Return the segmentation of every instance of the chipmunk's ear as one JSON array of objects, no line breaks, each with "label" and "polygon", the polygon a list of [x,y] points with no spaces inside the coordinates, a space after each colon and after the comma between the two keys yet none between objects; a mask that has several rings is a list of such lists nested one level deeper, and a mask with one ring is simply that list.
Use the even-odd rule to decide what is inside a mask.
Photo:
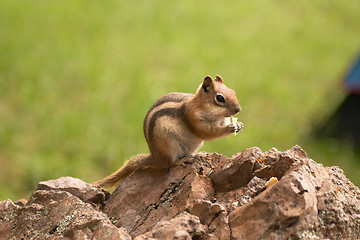
[{"label": "chipmunk's ear", "polygon": [[213,80],[210,76],[206,76],[204,79],[202,86],[203,91],[205,92],[209,92],[211,87],[213,86]]},{"label": "chipmunk's ear", "polygon": [[222,83],[224,83],[224,82],[221,76],[220,75],[216,75],[215,81]]}]

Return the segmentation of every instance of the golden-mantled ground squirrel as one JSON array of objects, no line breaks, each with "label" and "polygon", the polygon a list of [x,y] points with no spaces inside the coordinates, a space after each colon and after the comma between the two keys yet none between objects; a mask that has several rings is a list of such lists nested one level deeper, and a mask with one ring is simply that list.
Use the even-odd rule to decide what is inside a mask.
[{"label": "golden-mantled ground squirrel", "polygon": [[150,167],[160,169],[169,168],[178,164],[180,159],[193,154],[202,146],[204,140],[210,140],[226,136],[238,132],[243,128],[243,124],[239,122],[229,124],[228,118],[236,114],[241,110],[235,92],[224,85],[223,80],[218,74],[214,80],[210,76],[206,76],[201,85],[195,94],[181,93],[170,93],[160,97],[150,109],[147,114],[144,121],[144,132],[151,154],[140,154],[135,156],[116,172],[105,178],[94,183],[104,187],[109,187],[119,183],[138,169]]}]

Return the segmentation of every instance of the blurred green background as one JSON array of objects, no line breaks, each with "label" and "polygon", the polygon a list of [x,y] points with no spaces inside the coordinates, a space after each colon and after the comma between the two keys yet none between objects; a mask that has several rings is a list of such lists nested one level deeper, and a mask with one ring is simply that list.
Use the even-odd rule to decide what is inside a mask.
[{"label": "blurred green background", "polygon": [[0,200],[26,198],[36,187],[38,181],[52,179],[68,175],[92,182],[107,175],[122,165],[123,161],[138,153],[148,152],[142,129],[142,121],[148,109],[159,96],[172,91],[195,92],[205,75],[221,75],[229,87],[234,89],[243,108],[238,117],[245,125],[243,132],[237,135],[204,144],[201,150],[222,153],[229,156],[252,146],[259,146],[264,152],[273,147],[285,150],[299,143],[311,157],[327,166],[338,164],[355,184],[360,185],[360,163],[357,149],[348,144],[332,140],[314,140],[311,136],[314,126],[322,122],[342,101],[344,94],[340,88],[340,81],[347,68],[358,52],[360,45],[360,0],[339,1],[159,1],[20,1],[0,1]]}]

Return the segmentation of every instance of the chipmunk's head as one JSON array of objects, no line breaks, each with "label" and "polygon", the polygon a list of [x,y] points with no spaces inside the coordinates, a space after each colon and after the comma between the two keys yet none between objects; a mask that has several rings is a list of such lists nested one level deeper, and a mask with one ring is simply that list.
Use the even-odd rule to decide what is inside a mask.
[{"label": "chipmunk's head", "polygon": [[211,112],[212,117],[229,117],[234,115],[238,113],[241,109],[240,105],[239,105],[235,91],[225,86],[224,82],[221,76],[217,75],[214,80],[210,76],[206,76],[203,81],[203,82],[197,91],[196,96],[200,99],[201,103],[201,110]]}]

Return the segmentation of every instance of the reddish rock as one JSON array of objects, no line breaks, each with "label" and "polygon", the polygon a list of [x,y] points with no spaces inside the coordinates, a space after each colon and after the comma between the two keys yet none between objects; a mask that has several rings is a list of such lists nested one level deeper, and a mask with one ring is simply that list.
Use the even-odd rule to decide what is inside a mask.
[{"label": "reddish rock", "polygon": [[[317,207],[316,188],[320,187],[322,183],[327,176],[325,169],[321,166],[314,165],[310,169],[307,163],[301,166],[282,178],[279,182],[263,192],[247,204],[236,209],[230,213],[229,218],[233,236],[238,239],[287,239],[291,236],[301,231],[305,230],[316,223],[317,219]],[[314,171],[323,173],[315,177],[311,174]]]},{"label": "reddish rock", "polygon": [[[325,168],[307,157],[305,152],[297,146],[294,148],[279,154],[277,159],[270,165],[270,169],[274,169],[273,173],[282,179],[278,183],[266,190],[246,204],[236,209],[229,214],[230,227],[232,232],[232,236],[237,239],[357,239],[360,237],[360,212],[359,189],[350,182],[337,167],[333,168]],[[347,198],[342,198],[340,194],[347,194]],[[334,187],[339,183],[342,187]]]},{"label": "reddish rock", "polygon": [[4,239],[12,239],[14,234],[13,227],[16,220],[17,214],[17,212],[20,207],[16,205],[10,200],[9,199],[4,201],[0,202],[0,236]]},{"label": "reddish rock", "polygon": [[206,233],[206,228],[202,225],[197,217],[190,214],[186,212],[182,212],[171,220],[161,220],[154,226],[152,230],[146,233],[135,238],[135,240],[139,240],[156,239],[160,240],[177,239],[207,239],[208,237]]},{"label": "reddish rock", "polygon": [[62,177],[55,180],[43,181],[38,184],[37,190],[55,190],[64,191],[68,192],[73,195],[85,202],[90,203],[99,208],[102,208],[105,202],[110,195],[108,192],[101,188],[88,183],[83,182],[82,180],[70,177]]},{"label": "reddish rock", "polygon": [[123,230],[116,228],[111,222],[105,214],[99,211],[90,204],[84,202],[77,197],[66,191],[54,190],[37,190],[32,195],[26,205],[22,206],[15,205],[12,201],[8,200],[0,202],[0,233],[1,239],[62,239],[66,238],[71,239],[105,239],[130,239],[129,235]]},{"label": "reddish rock", "polygon": [[212,187],[211,180],[203,176],[199,176],[189,164],[187,168],[181,167],[176,167],[164,172],[158,172],[145,170],[137,172],[125,180],[114,192],[110,197],[105,206],[105,212],[109,216],[118,219],[116,226],[125,228],[132,236],[136,236],[142,234],[162,220],[169,220],[190,207],[195,201],[203,199],[210,199],[214,196],[214,191]]},{"label": "reddish rock", "polygon": [[256,161],[254,169],[254,175],[258,177],[268,179],[272,177],[275,177],[279,179],[289,170],[298,164],[301,164],[303,159],[308,159],[307,154],[297,145],[292,148],[284,152],[280,152],[275,148],[270,149],[270,151],[265,153],[260,157]]},{"label": "reddish rock", "polygon": [[[9,200],[0,202],[0,235],[2,239],[132,239],[212,239],[360,239],[360,190],[349,181],[338,167],[324,167],[310,159],[298,145],[282,153],[274,148],[264,153],[258,148],[250,148],[229,158],[217,153],[200,153],[184,160],[183,166],[177,166],[167,171],[139,170],[124,180],[109,198],[107,192],[97,187],[69,177],[40,183],[37,191],[33,193],[29,201],[21,200],[14,203]],[[277,177],[279,182],[266,189],[265,184],[272,177]]]},{"label": "reddish rock", "polygon": [[350,182],[345,176],[342,170],[337,167],[328,167],[326,169],[330,177],[331,178],[325,180],[317,193],[318,205],[318,221],[315,227],[311,228],[311,231],[325,238],[334,239],[360,239],[360,190]]},{"label": "reddish rock", "polygon": [[229,213],[237,208],[246,204],[263,191],[265,190],[265,186],[266,180],[264,179],[259,178],[255,176],[246,186],[232,191],[226,192],[221,192],[216,194],[216,198],[217,202],[224,206],[227,210]]},{"label": "reddish rock", "polygon": [[255,155],[258,148],[253,148],[255,149],[250,149],[245,151],[241,154],[235,156],[225,162],[218,167],[211,173],[210,177],[213,183],[216,192],[227,192],[244,186],[252,179],[253,175],[253,169],[256,159]]}]

